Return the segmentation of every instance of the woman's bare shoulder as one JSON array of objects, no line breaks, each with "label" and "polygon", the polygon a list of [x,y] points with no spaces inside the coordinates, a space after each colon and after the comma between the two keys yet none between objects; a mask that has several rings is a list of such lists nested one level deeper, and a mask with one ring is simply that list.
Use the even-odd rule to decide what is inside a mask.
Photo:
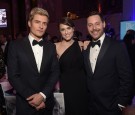
[{"label": "woman's bare shoulder", "polygon": [[53,43],[56,45],[57,48],[61,43],[62,42]]}]

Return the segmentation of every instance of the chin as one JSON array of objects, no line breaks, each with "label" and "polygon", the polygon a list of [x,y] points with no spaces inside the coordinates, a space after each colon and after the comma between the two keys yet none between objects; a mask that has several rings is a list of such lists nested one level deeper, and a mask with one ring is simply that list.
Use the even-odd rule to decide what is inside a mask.
[{"label": "chin", "polygon": [[94,39],[95,41],[99,39],[101,37],[93,37],[93,41]]},{"label": "chin", "polygon": [[70,41],[72,39],[70,38],[71,39],[66,39],[66,41]]},{"label": "chin", "polygon": [[42,35],[37,35],[38,38],[42,38],[44,36]]},{"label": "chin", "polygon": [[71,39],[63,39],[64,41],[68,41],[66,42],[73,40]]}]

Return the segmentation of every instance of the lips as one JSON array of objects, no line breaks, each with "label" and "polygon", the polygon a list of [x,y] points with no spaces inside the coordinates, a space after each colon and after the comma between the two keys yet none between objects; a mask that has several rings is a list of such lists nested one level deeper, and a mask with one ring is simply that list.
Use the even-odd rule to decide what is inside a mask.
[{"label": "lips", "polygon": [[36,31],[40,34],[43,34],[45,32],[41,30]]},{"label": "lips", "polygon": [[68,34],[67,35],[66,33],[65,38],[70,38],[72,36]]},{"label": "lips", "polygon": [[42,30],[38,30],[38,32],[44,32]]},{"label": "lips", "polygon": [[96,35],[99,33],[96,31],[94,31],[93,34]]},{"label": "lips", "polygon": [[97,29],[96,31],[92,31],[92,34],[95,36],[99,34],[99,31]]},{"label": "lips", "polygon": [[69,35],[67,35],[64,37],[68,38],[71,36]]}]

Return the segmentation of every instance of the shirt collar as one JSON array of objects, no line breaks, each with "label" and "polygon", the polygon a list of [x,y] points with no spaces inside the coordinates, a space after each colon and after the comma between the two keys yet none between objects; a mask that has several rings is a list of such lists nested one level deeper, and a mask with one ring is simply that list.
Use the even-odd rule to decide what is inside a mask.
[{"label": "shirt collar", "polygon": [[[35,41],[34,37],[32,37],[29,33],[28,38],[29,39],[31,46],[34,39]],[[42,37],[39,41],[43,40],[43,39]]]},{"label": "shirt collar", "polygon": [[96,41],[100,40],[101,45],[102,47],[102,44],[105,38],[105,33]]},{"label": "shirt collar", "polygon": [[105,33],[99,38],[101,45],[102,47],[102,44],[105,38]]}]

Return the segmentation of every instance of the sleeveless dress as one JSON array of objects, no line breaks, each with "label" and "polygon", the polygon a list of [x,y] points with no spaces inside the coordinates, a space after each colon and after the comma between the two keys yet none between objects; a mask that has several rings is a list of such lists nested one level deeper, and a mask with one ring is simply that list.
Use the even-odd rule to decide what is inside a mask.
[{"label": "sleeveless dress", "polygon": [[65,109],[65,115],[88,115],[88,106],[87,101],[88,103],[87,97],[86,80],[86,78],[83,65],[83,58],[82,53],[80,49],[80,47],[77,41],[75,41],[62,55],[59,60],[61,72],[60,81],[60,92],[62,92],[64,93]]}]

